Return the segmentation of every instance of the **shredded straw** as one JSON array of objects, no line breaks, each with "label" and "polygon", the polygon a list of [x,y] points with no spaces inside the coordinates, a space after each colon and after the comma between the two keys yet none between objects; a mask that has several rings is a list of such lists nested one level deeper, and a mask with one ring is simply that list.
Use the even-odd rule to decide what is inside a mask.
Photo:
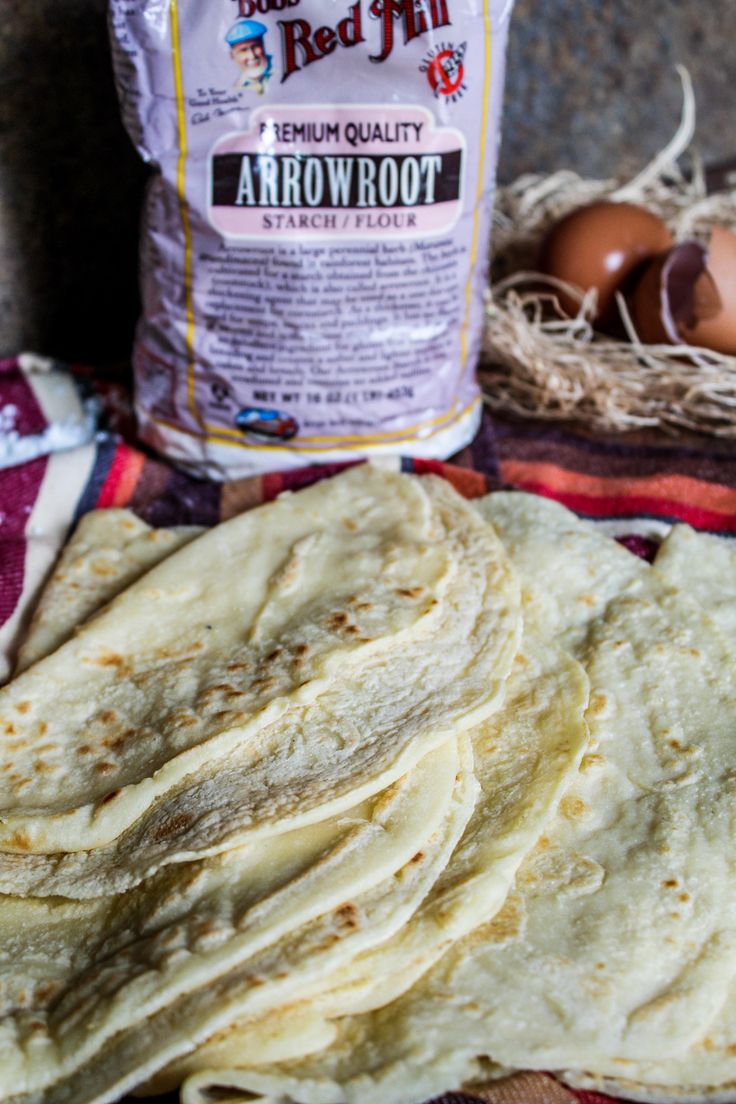
[{"label": "shredded straw", "polygon": [[[736,358],[689,346],[645,345],[639,340],[622,296],[618,300],[621,317],[630,341],[620,341],[595,333],[591,320],[595,309],[595,292],[583,295],[580,290],[532,271],[539,241],[550,225],[571,210],[601,199],[632,202],[652,210],[667,222],[676,241],[695,237],[705,242],[714,224],[736,229],[736,190],[707,195],[703,170],[697,156],[691,154],[688,174],[678,164],[692,142],[695,129],[695,104],[689,73],[680,67],[684,101],[680,126],[669,145],[631,182],[587,180],[568,170],[546,177],[528,174],[497,193],[494,233],[494,279],[487,298],[485,335],[480,375],[485,401],[492,409],[549,420],[581,421],[598,430],[623,430],[655,425],[670,431],[687,429],[736,439]],[[578,315],[571,320],[560,311],[555,293],[562,288],[581,304]]]}]

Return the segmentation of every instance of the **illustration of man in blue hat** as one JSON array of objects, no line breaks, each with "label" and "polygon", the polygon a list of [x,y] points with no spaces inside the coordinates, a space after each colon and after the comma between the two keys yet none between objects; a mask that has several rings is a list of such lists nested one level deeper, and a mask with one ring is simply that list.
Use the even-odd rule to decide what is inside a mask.
[{"label": "illustration of man in blue hat", "polygon": [[225,37],[232,58],[242,71],[233,87],[243,90],[250,89],[260,95],[264,94],[265,86],[272,73],[272,56],[266,53],[264,38],[267,32],[267,27],[257,20],[240,18],[230,28]]}]

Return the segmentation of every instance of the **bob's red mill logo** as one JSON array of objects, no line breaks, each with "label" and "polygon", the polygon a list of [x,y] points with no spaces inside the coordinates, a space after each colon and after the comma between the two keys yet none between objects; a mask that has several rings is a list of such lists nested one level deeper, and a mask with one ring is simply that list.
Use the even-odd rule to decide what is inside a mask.
[{"label": "bob's red mill logo", "polygon": [[[366,41],[366,29],[360,0],[347,9],[346,15],[335,25],[314,26],[304,18],[278,19],[281,38],[283,62],[282,82],[294,73],[334,52],[337,48],[347,48]],[[377,63],[385,61],[392,53],[398,32],[406,43],[432,30],[451,25],[448,10],[448,0],[371,0],[367,8],[369,17],[381,26],[377,52],[370,55],[370,60]],[[237,0],[240,17],[246,19],[274,12],[283,12],[298,6],[301,0]]]}]

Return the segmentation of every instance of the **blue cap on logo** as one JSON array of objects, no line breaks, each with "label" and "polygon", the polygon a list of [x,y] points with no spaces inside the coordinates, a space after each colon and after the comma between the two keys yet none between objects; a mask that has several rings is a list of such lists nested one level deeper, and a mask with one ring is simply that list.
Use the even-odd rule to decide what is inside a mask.
[{"label": "blue cap on logo", "polygon": [[246,41],[254,40],[262,38],[267,32],[267,27],[258,21],[250,19],[241,18],[234,23],[225,36],[225,40],[228,45],[232,47]]}]

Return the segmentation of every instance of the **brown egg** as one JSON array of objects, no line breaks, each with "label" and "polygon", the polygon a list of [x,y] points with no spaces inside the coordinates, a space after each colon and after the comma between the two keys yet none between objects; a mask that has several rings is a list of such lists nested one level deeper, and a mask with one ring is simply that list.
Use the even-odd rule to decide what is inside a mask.
[{"label": "brown egg", "polygon": [[630,302],[635,329],[644,343],[689,344],[736,356],[736,235],[718,227],[713,230],[707,248],[695,241],[685,241],[653,261],[647,268],[635,288]]},{"label": "brown egg", "polygon": [[[615,293],[623,289],[629,277],[646,261],[668,249],[672,243],[670,232],[663,221],[645,209],[629,203],[599,202],[573,211],[554,226],[543,241],[540,253],[540,271],[580,287],[584,292],[595,287],[598,292],[598,306],[595,321],[605,321],[615,314]],[[561,293],[559,297],[562,309],[571,317],[577,314],[579,305],[572,297]]]}]

